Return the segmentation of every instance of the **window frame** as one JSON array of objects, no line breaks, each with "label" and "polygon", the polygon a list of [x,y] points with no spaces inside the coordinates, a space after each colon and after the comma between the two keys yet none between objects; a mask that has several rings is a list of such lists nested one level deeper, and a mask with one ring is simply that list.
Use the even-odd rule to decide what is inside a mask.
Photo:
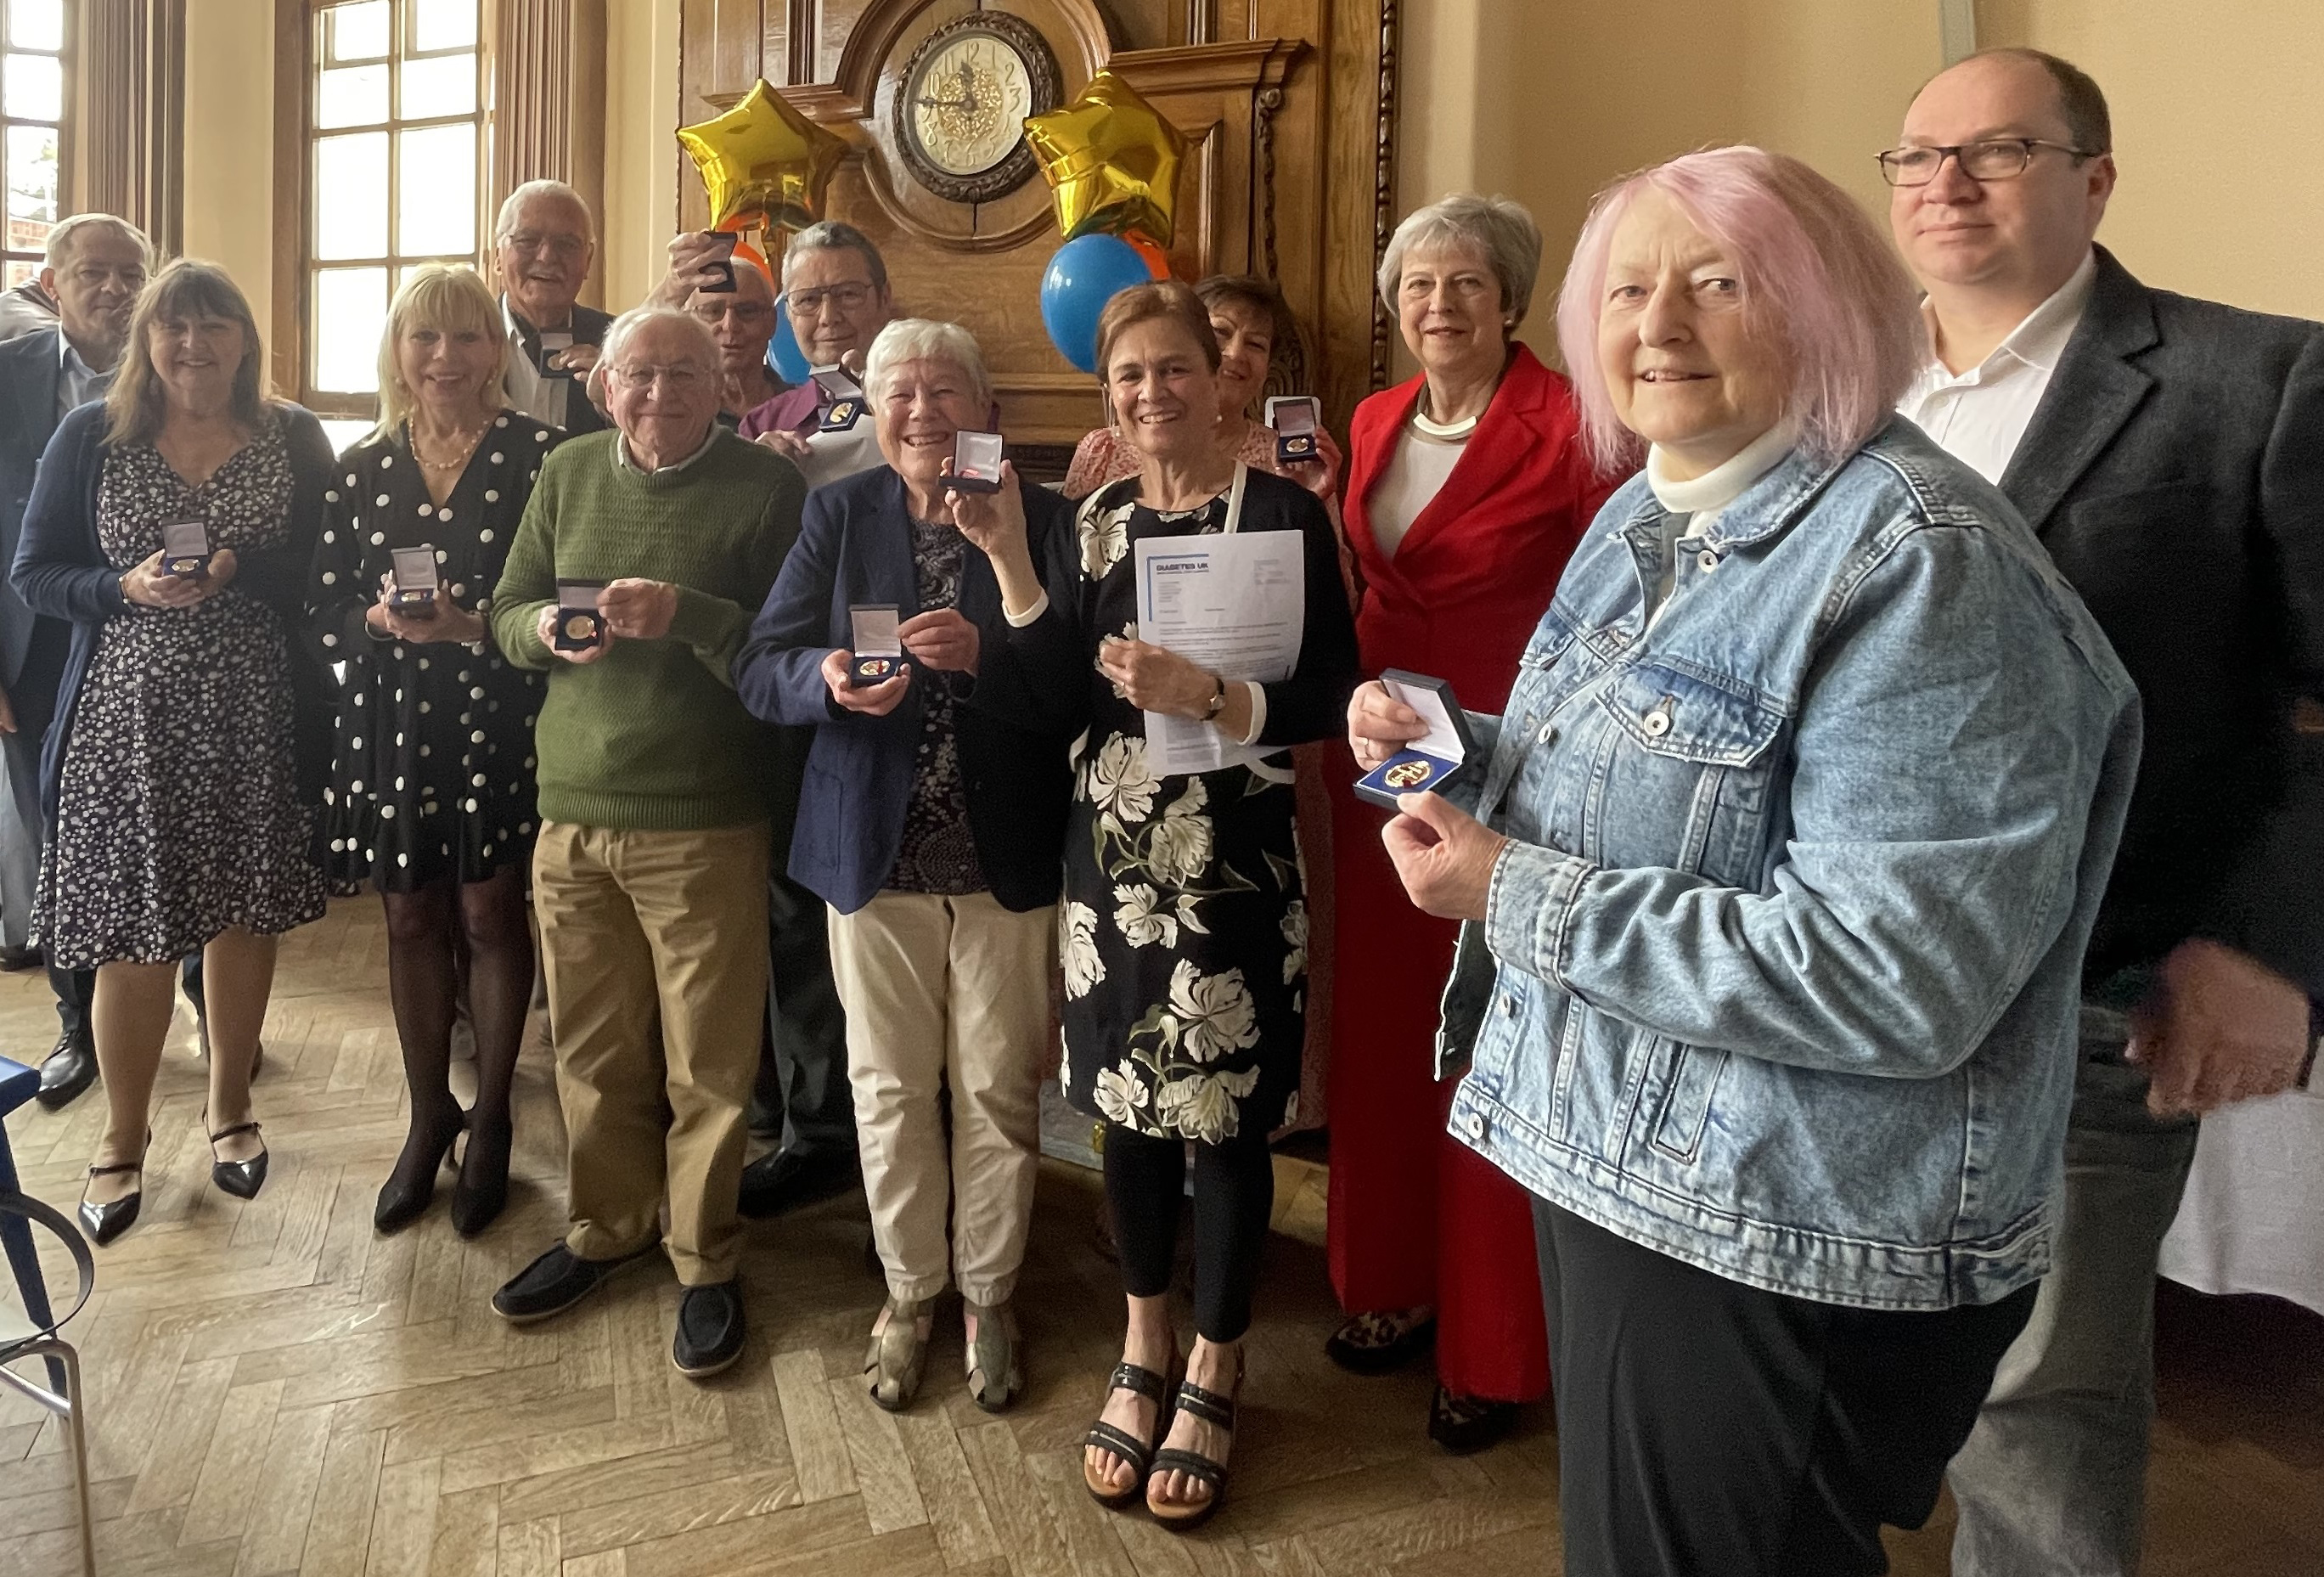
[{"label": "window frame", "polygon": [[[52,226],[74,215],[76,94],[80,0],[60,0],[62,22],[58,50],[17,49],[10,36],[13,9],[22,0],[0,0],[0,54],[24,54],[57,60],[60,80],[58,120],[50,122],[7,115],[4,95],[0,95],[0,161],[4,161],[8,132],[18,126],[46,128],[54,132],[57,150],[57,179],[53,217],[48,222]],[[32,263],[29,277],[35,279],[45,265],[45,251],[32,252],[10,246],[5,225],[0,225],[0,285],[14,289],[6,275],[15,264]]]},{"label": "window frame", "polygon": [[[327,421],[371,421],[378,413],[378,393],[325,390],[316,382],[314,320],[320,273],[326,269],[379,268],[387,275],[387,299],[392,300],[400,274],[428,263],[466,263],[484,271],[489,246],[487,206],[493,124],[491,98],[493,7],[487,0],[476,0],[477,27],[474,44],[427,51],[408,48],[415,0],[391,0],[388,55],[341,62],[327,54],[331,12],[363,0],[278,0],[276,189],[298,191],[296,225],[277,226],[278,287],[275,312],[276,384]],[[402,172],[401,137],[410,132],[460,124],[474,126],[472,250],[466,254],[401,252],[397,209]],[[381,255],[324,259],[318,256],[318,170],[324,139],[362,134],[385,135],[387,185],[383,199],[387,250]],[[475,92],[470,111],[449,115],[401,116],[404,64],[474,54]],[[318,110],[325,70],[374,60],[390,64],[386,120],[324,127]]]}]

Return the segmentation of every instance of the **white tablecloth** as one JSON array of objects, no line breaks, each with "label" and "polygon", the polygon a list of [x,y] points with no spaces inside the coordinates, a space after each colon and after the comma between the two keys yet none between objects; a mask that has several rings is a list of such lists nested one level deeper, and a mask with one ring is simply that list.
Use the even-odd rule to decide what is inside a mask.
[{"label": "white tablecloth", "polygon": [[2205,1119],[2181,1209],[2162,1249],[2162,1274],[2206,1293],[2271,1293],[2324,1314],[2324,1093],[2294,1091],[2264,1101],[2244,1102]]}]

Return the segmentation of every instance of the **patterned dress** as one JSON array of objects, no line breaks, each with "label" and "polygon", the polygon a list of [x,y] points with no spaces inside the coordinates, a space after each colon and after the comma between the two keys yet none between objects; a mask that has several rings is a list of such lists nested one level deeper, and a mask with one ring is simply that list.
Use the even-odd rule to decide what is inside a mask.
[{"label": "patterned dress", "polygon": [[[233,585],[192,608],[128,607],[105,622],[77,700],[60,776],[55,838],[43,871],[37,926],[56,966],[80,970],[115,961],[174,963],[232,926],[274,936],[324,915],[324,876],[311,858],[314,813],[300,794],[295,761],[294,635],[273,610]],[[97,497],[97,540],[112,567],[125,572],[160,549],[163,522],[203,520],[211,550],[251,551],[290,544],[292,475],[281,423],[272,420],[202,484],[189,487],[149,443],[110,449],[105,458]]]},{"label": "patterned dress", "polygon": [[399,547],[432,546],[446,590],[459,607],[485,613],[544,456],[565,435],[521,415],[503,414],[486,432],[445,504],[434,505],[405,429],[350,446],[329,491],[308,597],[325,658],[346,663],[326,808],[329,875],[337,890],[410,891],[447,877],[461,882],[483,881],[507,864],[526,865],[538,831],[533,727],[545,691],[545,676],[508,664],[489,642],[408,644],[371,634],[364,620]]},{"label": "patterned dress", "polygon": [[[959,702],[946,674],[928,673],[921,685],[922,726],[899,853],[886,885],[891,890],[955,897],[987,890],[969,816],[966,780],[958,750]],[[918,607],[924,612],[956,606],[968,543],[956,527],[913,519],[910,523]]]},{"label": "patterned dress", "polygon": [[[1075,1107],[1145,1134],[1213,1142],[1273,1130],[1293,1112],[1299,1079],[1306,985],[1307,911],[1288,755],[1201,774],[1157,778],[1148,765],[1142,713],[1117,694],[1093,660],[1098,639],[1135,629],[1134,543],[1148,537],[1218,532],[1227,526],[1227,495],[1185,513],[1161,514],[1138,502],[1136,478],[1102,487],[1082,505],[1072,546],[1079,563],[1052,572],[1053,604],[1075,632],[1089,692],[1088,730],[1076,769],[1058,927],[1065,980],[1065,1091]],[[1239,529],[1305,531],[1307,627],[1296,673],[1268,687],[1268,741],[1286,744],[1323,733],[1341,713],[1356,673],[1352,626],[1341,594],[1333,529],[1321,505],[1294,484],[1252,473]]]}]

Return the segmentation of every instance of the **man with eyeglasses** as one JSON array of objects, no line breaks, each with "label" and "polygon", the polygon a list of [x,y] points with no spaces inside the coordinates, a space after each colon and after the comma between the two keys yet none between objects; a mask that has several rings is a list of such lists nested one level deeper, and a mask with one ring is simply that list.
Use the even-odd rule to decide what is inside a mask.
[{"label": "man with eyeglasses", "polygon": [[2145,750],[2129,821],[2084,968],[2085,1000],[2051,1271],[2027,1328],[2002,1362],[1975,1431],[1950,1470],[1960,1514],[1952,1568],[1963,1577],[2114,1577],[2137,1569],[2152,1397],[2152,1304],[2160,1244],[2179,1206],[2202,1111],[2287,1089],[2310,1073],[2312,1000],[2324,995],[2324,911],[2313,886],[2324,861],[2324,764],[2310,717],[2324,695],[2324,327],[2152,290],[2093,241],[2116,181],[2107,106],[2097,84],[2069,62],[2027,49],[1977,55],[1932,78],[1908,109],[1900,146],[1883,154],[1895,243],[1922,283],[1934,356],[1900,410],[2010,496],[2096,615],[2143,696]]},{"label": "man with eyeglasses", "polygon": [[561,180],[527,181],[512,191],[498,211],[493,241],[508,338],[507,383],[512,404],[532,417],[577,435],[604,429],[607,420],[583,392],[583,382],[595,364],[612,316],[576,301],[595,257],[593,217],[576,190]]},{"label": "man with eyeglasses", "polygon": [[565,443],[545,462],[493,599],[493,637],[507,661],[550,674],[536,731],[540,824],[532,868],[567,1143],[567,1233],[494,1295],[493,1308],[512,1323],[545,1319],[579,1304],[622,1266],[662,1247],[682,1283],[671,1360],[696,1379],[732,1365],[744,1342],[737,1200],[768,974],[768,884],[771,850],[787,846],[806,741],[761,725],[740,703],[730,674],[733,658],[798,533],[805,488],[795,466],[717,424],[718,352],[706,326],[678,309],[647,306],[622,315],[605,337],[606,388],[616,430]]}]

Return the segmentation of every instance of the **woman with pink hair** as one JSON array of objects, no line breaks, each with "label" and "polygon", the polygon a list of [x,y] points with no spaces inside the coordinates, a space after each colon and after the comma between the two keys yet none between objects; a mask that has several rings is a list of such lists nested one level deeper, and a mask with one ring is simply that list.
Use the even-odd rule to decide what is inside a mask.
[{"label": "woman with pink hair", "polygon": [[[1881,1525],[1919,1526],[2047,1267],[2084,950],[2126,810],[2139,739],[2136,695],[2098,628],[2004,497],[1890,411],[1922,356],[1913,290],[1871,224],[1843,192],[1795,160],[1733,146],[1690,154],[1623,180],[1600,197],[1566,276],[1558,320],[1590,446],[1604,464],[1644,456],[1572,554],[1501,714],[1470,717],[1477,768],[1451,794],[1406,793],[1385,839],[1406,890],[1423,911],[1464,921],[1445,998],[1439,1062],[1468,1069],[1451,1105],[1450,1130],[1532,1194],[1559,1426],[1564,1571],[1572,1574],[1885,1572]],[[1426,733],[1418,715],[1371,685],[1350,705],[1351,745],[1370,770]]]}]

